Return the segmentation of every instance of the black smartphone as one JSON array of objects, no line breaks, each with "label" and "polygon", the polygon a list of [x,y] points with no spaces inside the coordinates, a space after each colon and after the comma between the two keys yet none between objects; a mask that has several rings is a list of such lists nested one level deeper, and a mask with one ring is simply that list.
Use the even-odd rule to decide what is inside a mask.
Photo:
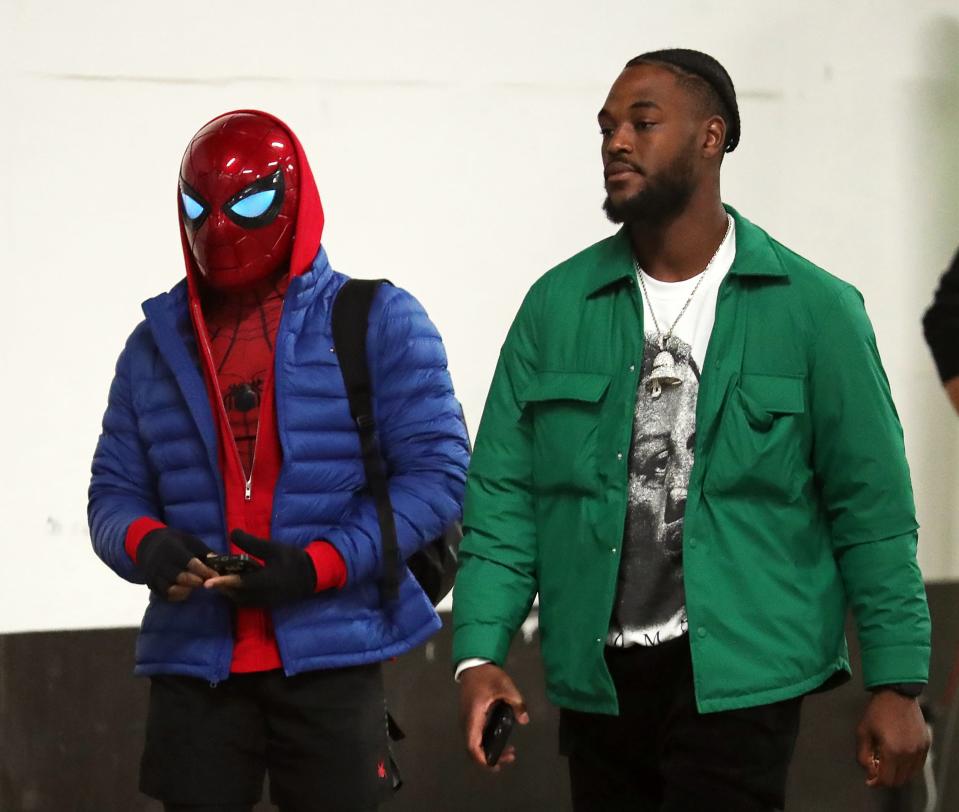
[{"label": "black smartphone", "polygon": [[220,575],[243,574],[254,571],[262,567],[260,563],[248,555],[242,554],[233,554],[219,555],[212,553],[205,558],[204,563]]},{"label": "black smartphone", "polygon": [[492,767],[496,765],[505,747],[515,721],[515,715],[511,705],[500,699],[491,708],[485,725],[483,729],[481,744],[483,749],[487,765]]}]

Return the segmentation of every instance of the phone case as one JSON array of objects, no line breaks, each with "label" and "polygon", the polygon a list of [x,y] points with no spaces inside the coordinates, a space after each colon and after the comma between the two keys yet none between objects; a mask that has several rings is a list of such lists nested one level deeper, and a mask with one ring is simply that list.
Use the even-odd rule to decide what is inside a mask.
[{"label": "phone case", "polygon": [[499,701],[492,708],[483,731],[482,740],[482,746],[488,766],[495,766],[504,750],[515,720],[514,712],[511,706],[504,701]]}]

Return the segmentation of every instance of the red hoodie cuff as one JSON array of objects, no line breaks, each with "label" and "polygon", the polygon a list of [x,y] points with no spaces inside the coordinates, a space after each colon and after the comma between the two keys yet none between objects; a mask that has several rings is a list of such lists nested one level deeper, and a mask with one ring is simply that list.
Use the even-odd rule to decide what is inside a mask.
[{"label": "red hoodie cuff", "polygon": [[315,591],[319,593],[332,588],[340,589],[346,584],[347,576],[347,568],[341,555],[332,545],[324,541],[316,541],[309,544],[305,549],[313,563],[316,574],[316,586]]},{"label": "red hoodie cuff", "polygon": [[140,544],[145,535],[156,529],[166,528],[165,524],[156,520],[151,517],[144,516],[133,521],[129,526],[126,535],[124,545],[125,550],[135,565],[137,561],[137,552]]}]

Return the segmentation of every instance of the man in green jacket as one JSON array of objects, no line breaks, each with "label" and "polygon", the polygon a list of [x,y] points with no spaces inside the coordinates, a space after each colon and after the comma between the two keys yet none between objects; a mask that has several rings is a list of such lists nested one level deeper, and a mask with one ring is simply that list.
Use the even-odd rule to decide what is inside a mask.
[{"label": "man in green jacket", "polygon": [[560,707],[560,748],[569,760],[574,809],[757,812],[782,807],[802,696],[849,679],[844,617],[850,605],[858,625],[865,687],[872,692],[857,734],[859,759],[871,786],[898,786],[920,771],[930,742],[915,698],[927,680],[930,624],[916,553],[917,525],[901,429],[859,292],[784,247],[720,200],[720,166],[739,141],[740,123],[733,83],[719,62],[700,52],[677,49],[647,53],[631,61],[614,83],[599,115],[608,217],[624,228],[552,269],[531,288],[506,339],[486,405],[470,470],[461,565],[454,594],[454,651],[468,751],[484,765],[480,736],[489,710],[498,699],[512,705],[521,724],[529,721],[521,694],[503,668],[511,640],[539,594],[540,631],[549,699]]}]

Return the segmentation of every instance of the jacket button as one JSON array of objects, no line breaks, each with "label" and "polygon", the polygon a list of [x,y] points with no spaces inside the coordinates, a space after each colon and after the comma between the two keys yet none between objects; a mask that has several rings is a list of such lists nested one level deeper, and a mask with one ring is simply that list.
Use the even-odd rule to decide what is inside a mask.
[{"label": "jacket button", "polygon": [[635,364],[631,364],[629,367],[629,371],[632,372],[636,371],[635,370]]},{"label": "jacket button", "polygon": [[611,553],[614,554],[618,553],[617,552],[617,547],[616,549],[615,547],[611,549]]},{"label": "jacket button", "polygon": [[707,634],[706,628],[704,626],[700,626],[697,631],[698,637],[701,638],[705,638]]},{"label": "jacket button", "polygon": [[596,639],[596,643],[600,644],[602,643],[602,639],[601,637],[597,637]]},{"label": "jacket button", "polygon": [[697,538],[693,537],[689,539],[689,546],[694,549],[697,545]]},{"label": "jacket button", "polygon": [[622,452],[618,452],[616,456],[617,460],[621,461],[623,458],[623,454]]}]

